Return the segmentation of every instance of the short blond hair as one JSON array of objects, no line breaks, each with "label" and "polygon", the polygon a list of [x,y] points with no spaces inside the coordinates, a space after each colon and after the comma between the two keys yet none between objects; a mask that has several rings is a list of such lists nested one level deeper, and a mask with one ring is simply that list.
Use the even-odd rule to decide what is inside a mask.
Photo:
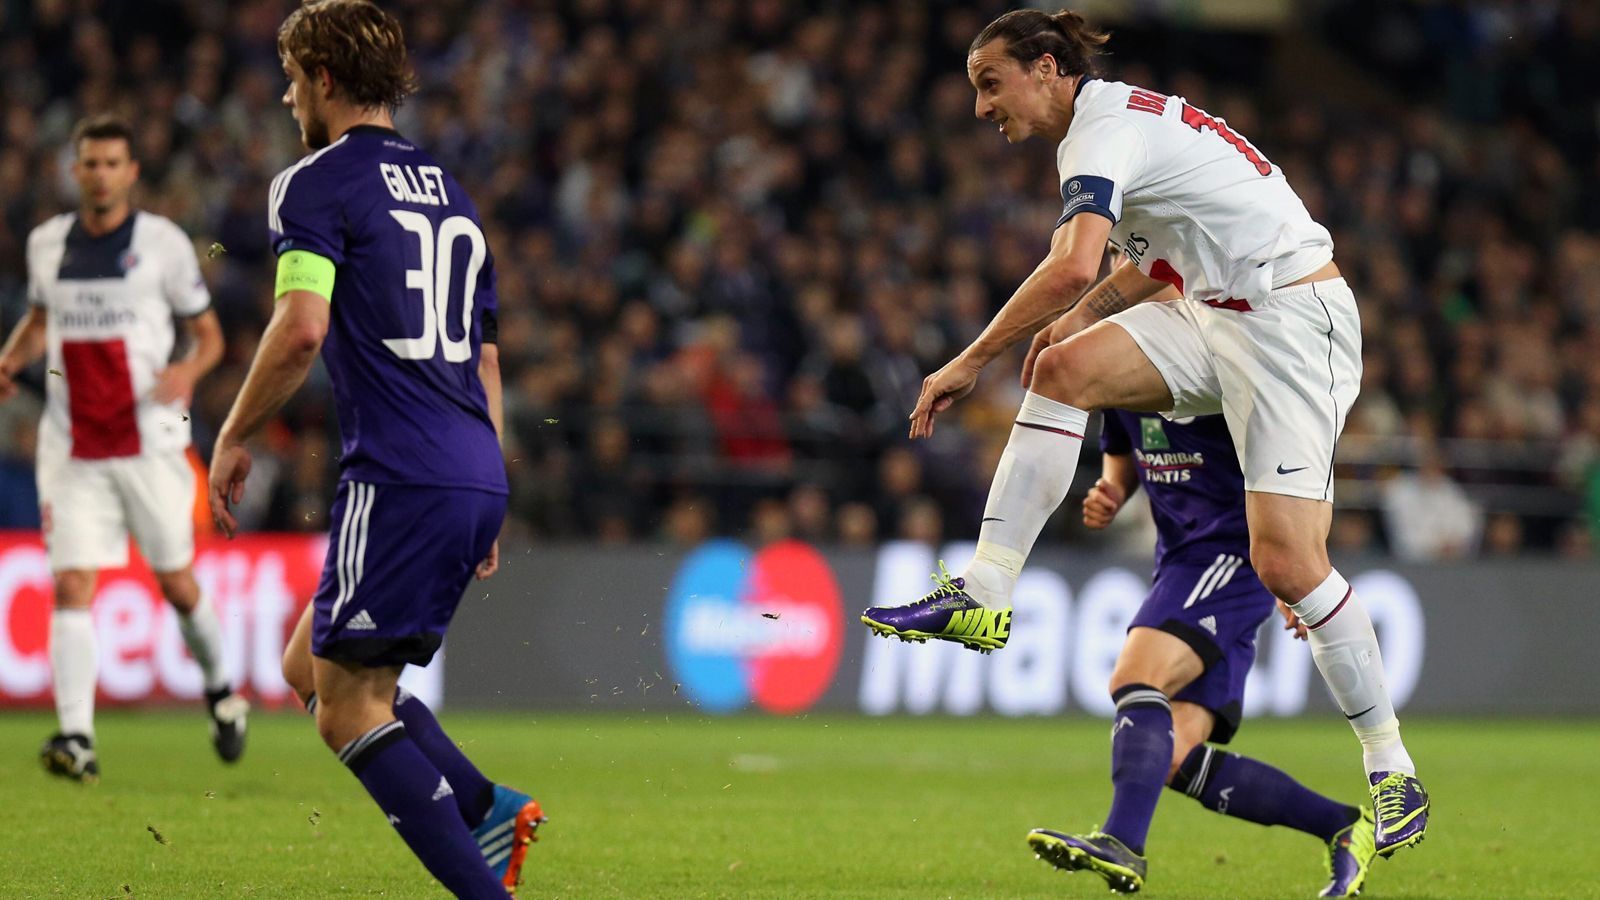
[{"label": "short blond hair", "polygon": [[402,29],[397,19],[368,0],[309,0],[287,17],[278,31],[277,47],[281,58],[294,61],[307,75],[314,75],[319,68],[328,70],[337,92],[355,106],[395,108],[418,87],[409,65]]}]

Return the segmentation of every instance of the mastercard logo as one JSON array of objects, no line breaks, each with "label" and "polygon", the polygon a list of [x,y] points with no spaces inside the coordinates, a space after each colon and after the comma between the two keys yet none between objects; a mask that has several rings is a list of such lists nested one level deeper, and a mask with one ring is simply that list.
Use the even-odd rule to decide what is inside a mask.
[{"label": "mastercard logo", "polygon": [[781,541],[755,553],[736,541],[718,540],[702,545],[685,559],[669,591],[664,616],[664,641],[669,664],[690,700],[711,713],[735,712],[752,704],[771,713],[788,714],[803,711],[814,705],[832,683],[842,651],[843,607],[836,578],[821,554],[801,541]]}]

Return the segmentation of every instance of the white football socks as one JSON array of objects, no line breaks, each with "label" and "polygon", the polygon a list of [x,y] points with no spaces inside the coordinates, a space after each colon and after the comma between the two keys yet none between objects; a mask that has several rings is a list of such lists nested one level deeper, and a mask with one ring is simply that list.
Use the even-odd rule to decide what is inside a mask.
[{"label": "white football socks", "polygon": [[1046,522],[1064,500],[1075,473],[1089,413],[1029,391],[1024,398],[1007,445],[998,464],[987,501],[975,557],[963,574],[966,592],[985,607],[1002,608],[1010,606],[1010,598],[1026,558]]},{"label": "white football socks", "polygon": [[92,738],[94,733],[93,720],[97,671],[96,640],[90,609],[56,609],[52,615],[49,652],[55,701],[60,729],[63,734],[81,734]]},{"label": "white football socks", "polygon": [[187,647],[203,673],[205,691],[210,692],[218,691],[228,686],[228,680],[222,661],[222,635],[220,622],[213,606],[206,595],[202,594],[193,608],[187,615],[178,611],[178,626]]},{"label": "white football socks", "polygon": [[1308,639],[1316,666],[1361,741],[1366,772],[1395,771],[1415,775],[1415,767],[1403,744],[1394,710],[1385,684],[1381,653],[1370,618],[1347,582],[1335,569],[1313,592],[1291,607],[1308,628]]}]

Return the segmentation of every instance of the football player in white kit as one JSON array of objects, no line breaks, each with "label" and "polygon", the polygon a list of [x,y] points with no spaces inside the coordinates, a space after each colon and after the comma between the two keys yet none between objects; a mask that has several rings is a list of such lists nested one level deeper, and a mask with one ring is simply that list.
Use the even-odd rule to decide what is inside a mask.
[{"label": "football player in white kit", "polygon": [[[187,413],[196,382],[222,358],[223,337],[189,237],[167,218],[133,209],[130,198],[139,173],[130,128],[111,118],[84,120],[74,131],[74,176],[80,189],[80,209],[48,219],[30,233],[27,244],[29,309],[0,351],[0,402],[16,393],[15,375],[42,356],[47,356],[46,407],[39,433],[37,477],[44,535],[54,579],[55,606],[50,631],[52,678],[60,731],[45,742],[40,756],[48,771],[78,780],[95,780],[99,773],[93,723],[98,651],[89,609],[99,570],[125,565],[130,532],[176,613],[183,639],[201,669],[215,750],[225,761],[237,761],[243,749],[248,703],[230,689],[225,669],[220,621],[193,575],[195,475],[186,455],[191,433]],[[190,344],[186,356],[173,360],[175,317],[182,322]]]},{"label": "football player in white kit", "polygon": [[[1009,633],[1011,594],[1024,561],[1046,521],[1065,497],[1075,471],[1089,411],[1113,407],[1183,417],[1223,413],[1244,469],[1251,560],[1262,582],[1307,626],[1315,663],[1360,739],[1378,820],[1377,851],[1386,856],[1423,838],[1429,804],[1400,736],[1370,618],[1327,556],[1334,446],[1361,381],[1360,326],[1355,300],[1334,262],[1331,236],[1308,213],[1279,168],[1225,123],[1178,97],[1093,77],[1105,36],[1069,10],[1052,15],[1032,9],[1009,12],[986,27],[970,46],[966,72],[977,93],[975,115],[996,125],[1010,143],[1038,135],[1055,143],[1063,205],[1046,257],[969,347],[925,381],[909,427],[913,439],[931,436],[936,416],[971,391],[981,369],[1015,343],[1036,333],[1022,372],[1026,394],[988,496],[975,560],[959,578],[936,576],[937,590],[907,606],[868,609],[862,618],[876,633],[913,640],[946,639],[983,651],[1002,648]],[[1057,864],[1083,869],[1100,848],[1064,847]],[[1127,261],[1095,283],[1107,243],[1121,249]],[[1183,295],[1178,300],[1156,300],[1171,285]]]}]

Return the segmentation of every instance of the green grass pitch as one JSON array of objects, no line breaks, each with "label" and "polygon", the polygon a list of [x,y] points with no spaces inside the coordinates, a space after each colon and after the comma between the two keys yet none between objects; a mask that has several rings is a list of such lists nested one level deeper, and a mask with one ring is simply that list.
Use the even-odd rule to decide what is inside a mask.
[{"label": "green grass pitch", "polygon": [[[1030,826],[1086,829],[1101,821],[1109,797],[1106,723],[1094,720],[878,719],[832,717],[709,719],[684,715],[617,716],[446,714],[445,724],[489,775],[535,792],[551,818],[526,868],[522,897],[664,897],[1103,897],[1104,884],[1089,874],[1062,875],[1032,857],[1023,841]],[[226,768],[211,755],[203,719],[198,711],[103,714],[99,726],[104,781],[91,788],[49,778],[33,756],[53,719],[38,713],[0,715],[0,834],[0,897],[443,897],[352,778],[319,743],[309,720],[301,715],[260,715],[251,723],[251,748],[240,766]],[[1436,804],[1428,841],[1376,865],[1365,896],[1381,898],[1600,897],[1600,868],[1590,843],[1600,830],[1600,722],[1414,720],[1405,729]],[[1154,898],[1284,898],[1313,896],[1322,884],[1321,845],[1304,835],[1225,819],[1170,791],[1163,799],[1150,840],[1151,872],[1144,895]],[[1337,719],[1247,722],[1235,749],[1280,764],[1317,789],[1355,800],[1363,794],[1356,740]]]}]

